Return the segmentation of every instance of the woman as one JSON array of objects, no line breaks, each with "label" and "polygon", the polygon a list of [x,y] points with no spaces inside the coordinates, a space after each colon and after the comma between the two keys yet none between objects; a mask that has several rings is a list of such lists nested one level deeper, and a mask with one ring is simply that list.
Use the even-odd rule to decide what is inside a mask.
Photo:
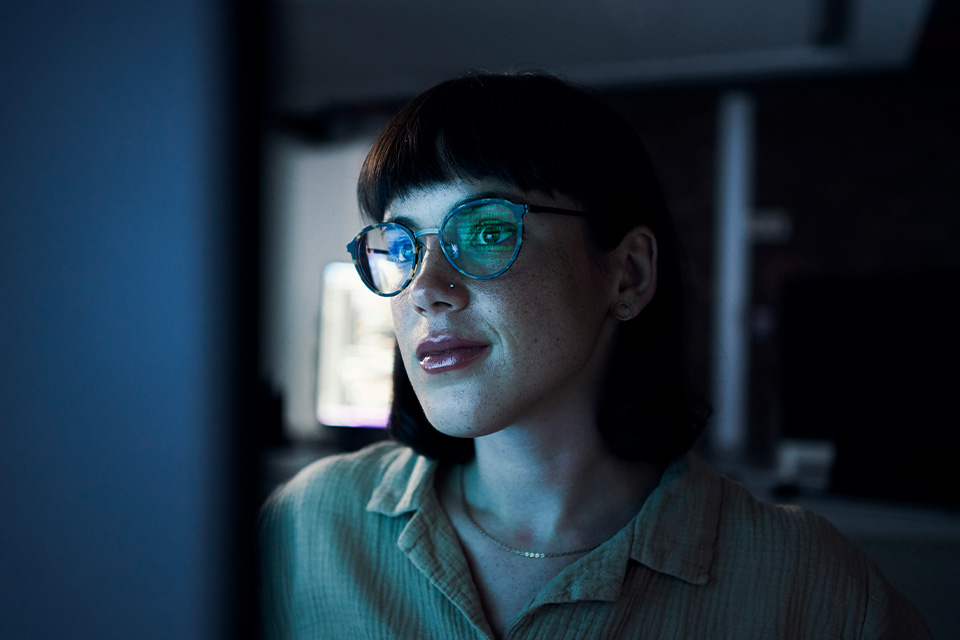
[{"label": "woman", "polygon": [[360,208],[374,222],[349,245],[360,275],[372,292],[390,298],[398,344],[390,428],[396,442],[317,462],[273,495],[262,511],[267,635],[287,638],[923,638],[930,634],[912,606],[884,581],[873,563],[821,519],[800,510],[762,505],[687,452],[703,428],[708,413],[687,388],[683,364],[683,300],[678,247],[657,181],[638,137],[623,120],[594,97],[549,76],[473,76],[444,83],[419,96],[386,126],[367,157],[359,182]]}]

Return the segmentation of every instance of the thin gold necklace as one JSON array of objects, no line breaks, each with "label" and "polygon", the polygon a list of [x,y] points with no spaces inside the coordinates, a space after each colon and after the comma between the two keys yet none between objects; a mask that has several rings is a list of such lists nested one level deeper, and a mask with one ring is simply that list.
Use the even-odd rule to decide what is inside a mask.
[{"label": "thin gold necklace", "polygon": [[554,558],[582,554],[593,550],[600,546],[599,544],[587,547],[569,551],[554,553],[545,553],[519,550],[509,546],[496,539],[486,532],[476,521],[471,513],[465,493],[464,473],[465,467],[461,465],[460,472],[460,488],[462,505],[465,513],[472,526],[486,539],[502,550],[520,556],[530,558]]}]

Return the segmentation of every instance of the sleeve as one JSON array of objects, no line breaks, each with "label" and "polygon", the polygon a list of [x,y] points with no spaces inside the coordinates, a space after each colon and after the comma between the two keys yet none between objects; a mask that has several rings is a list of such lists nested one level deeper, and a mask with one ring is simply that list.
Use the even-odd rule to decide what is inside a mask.
[{"label": "sleeve", "polygon": [[924,618],[911,602],[901,593],[888,583],[872,560],[869,564],[867,603],[865,618],[860,637],[863,640],[933,640],[932,634]]},{"label": "sleeve", "polygon": [[281,489],[273,493],[261,508],[258,521],[259,528],[260,578],[260,606],[262,637],[268,640],[286,640],[293,637],[292,607],[296,541],[295,511],[291,496]]}]

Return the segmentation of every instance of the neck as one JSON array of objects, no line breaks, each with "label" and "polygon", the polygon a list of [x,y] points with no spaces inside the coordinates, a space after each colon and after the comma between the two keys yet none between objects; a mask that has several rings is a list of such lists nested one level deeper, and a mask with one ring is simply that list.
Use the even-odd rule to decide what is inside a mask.
[{"label": "neck", "polygon": [[[621,461],[605,450],[593,425],[576,433],[551,433],[549,438],[536,438],[526,430],[513,428],[475,439],[476,459],[464,470],[467,499],[480,523],[519,547],[551,550],[592,546],[612,536],[632,519],[657,483],[662,469],[655,465]],[[576,448],[562,443],[577,442]]]}]

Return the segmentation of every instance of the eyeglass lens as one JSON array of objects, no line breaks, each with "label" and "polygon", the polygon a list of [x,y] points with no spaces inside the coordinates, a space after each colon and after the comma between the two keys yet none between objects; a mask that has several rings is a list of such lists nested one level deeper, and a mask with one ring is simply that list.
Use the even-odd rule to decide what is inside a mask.
[{"label": "eyeglass lens", "polygon": [[[506,203],[489,202],[461,207],[446,219],[440,231],[440,238],[446,258],[463,274],[476,278],[490,278],[504,272],[512,263],[518,250],[520,238],[518,216]],[[416,267],[416,241],[410,231],[398,224],[386,223],[375,227],[358,238],[356,249],[357,264],[362,277],[377,292],[388,295],[400,291],[410,279]]]},{"label": "eyeglass lens", "polygon": [[379,293],[390,294],[401,290],[413,272],[416,260],[415,240],[410,232],[402,226],[388,223],[369,230],[358,238],[356,248],[356,255],[358,271],[366,284]]}]

